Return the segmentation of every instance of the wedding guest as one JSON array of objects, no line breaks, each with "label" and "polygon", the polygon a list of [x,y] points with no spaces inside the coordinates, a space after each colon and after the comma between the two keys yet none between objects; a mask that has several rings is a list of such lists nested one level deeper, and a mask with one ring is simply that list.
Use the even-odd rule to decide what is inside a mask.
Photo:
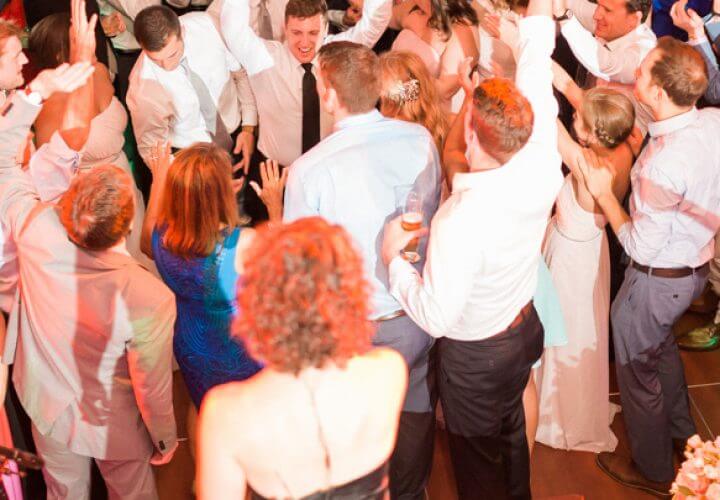
[{"label": "wedding guest", "polygon": [[422,59],[436,83],[443,108],[448,112],[451,108],[451,99],[461,89],[458,80],[458,67],[467,56],[477,60],[478,55],[477,34],[478,18],[476,12],[467,0],[451,0],[447,2],[441,2],[437,0],[409,0],[397,4],[393,11],[393,22],[402,29],[392,45],[392,51],[408,51],[416,54]]},{"label": "wedding guest", "polygon": [[244,259],[244,281],[237,294],[241,311],[234,330],[266,368],[250,380],[218,386],[210,391],[201,408],[198,471],[199,499],[244,498],[249,483],[252,498],[388,498],[387,466],[398,430],[398,419],[407,384],[407,367],[395,350],[371,347],[373,329],[370,320],[370,285],[362,274],[363,260],[345,230],[316,216],[285,225],[266,225],[257,233]]},{"label": "wedding guest", "polygon": [[12,22],[0,19],[0,101],[4,102],[9,93],[15,89],[21,87],[24,83],[24,77],[22,73],[22,68],[29,62],[23,50],[22,44],[20,39],[23,33],[21,29]]},{"label": "wedding guest", "polygon": [[611,310],[617,378],[632,455],[632,461],[617,454],[603,453],[598,456],[598,465],[610,476],[628,486],[665,495],[675,475],[673,464],[673,440],[680,448],[696,431],[690,412],[683,366],[671,327],[704,288],[708,278],[708,261],[714,256],[714,239],[720,225],[720,199],[717,195],[717,186],[720,181],[720,145],[715,138],[720,130],[720,110],[706,108],[699,111],[694,106],[707,88],[707,71],[702,57],[690,46],[665,36],[641,63],[635,88],[638,99],[652,110],[655,121],[650,124],[650,139],[631,171],[632,192],[629,215],[612,192],[613,175],[603,160],[588,154],[589,167],[582,168],[585,183],[607,218],[623,247],[632,260]]},{"label": "wedding guest", "polygon": [[394,348],[403,355],[410,370],[408,391],[401,416],[397,447],[390,462],[390,489],[393,497],[423,498],[432,462],[434,421],[433,379],[428,357],[433,340],[405,315],[397,301],[389,293],[386,273],[377,271],[382,269],[378,249],[384,223],[397,212],[396,190],[406,185],[421,197],[423,218],[427,224],[437,208],[441,176],[438,152],[430,134],[422,125],[386,118],[374,108],[380,96],[382,76],[379,59],[370,48],[348,42],[333,42],[322,47],[318,54],[320,102],[335,121],[335,131],[291,165],[285,195],[284,219],[288,221],[318,215],[346,229],[358,246],[363,258],[367,281],[373,285],[372,306],[369,318],[378,324],[373,345]]},{"label": "wedding guest", "polygon": [[[682,0],[675,3],[670,12],[675,25],[687,32],[690,45],[702,55],[708,72],[708,86],[704,96],[709,103],[715,105],[720,104],[720,73],[716,56],[711,43],[706,35],[703,20],[693,9],[687,9],[688,1]],[[720,304],[715,316],[709,324],[696,328],[677,340],[679,347],[697,350],[704,350],[717,348],[720,344]],[[710,272],[709,281],[715,293],[720,295],[720,239],[716,236],[715,255],[710,262]],[[720,7],[713,7],[714,11]]]},{"label": "wedding guest", "polygon": [[[599,0],[597,5],[586,0],[561,0],[555,2],[556,18],[560,23],[562,36],[567,40],[573,53],[580,63],[595,78],[622,84],[634,84],[637,70],[646,55],[656,45],[656,36],[646,23],[651,7],[651,0]],[[581,86],[594,86],[594,82],[579,82]]]},{"label": "wedding guest", "polygon": [[[133,172],[123,149],[125,141],[124,136],[128,118],[124,107],[114,95],[114,88],[107,67],[95,60],[93,76],[87,84],[93,97],[93,113],[89,136],[82,149],[80,169],[86,171],[101,165],[111,164],[123,168],[132,178]],[[39,70],[57,67],[61,64],[70,62],[69,41],[70,16],[67,12],[49,15],[34,26],[29,38],[29,47],[33,64]],[[60,111],[65,105],[66,96],[58,94],[48,99],[34,124],[35,138],[37,146],[47,143],[58,129],[63,115]],[[127,247],[132,257],[149,270],[156,272],[155,265],[140,251],[140,231],[130,231],[127,240]],[[145,210],[142,195],[139,189],[133,184],[135,198],[134,227],[141,228]]]},{"label": "wedding guest", "polygon": [[[161,282],[139,266],[121,246],[133,216],[132,180],[122,169],[109,165],[75,177],[57,205],[40,203],[29,178],[18,168],[16,156],[43,101],[56,91],[72,91],[86,82],[92,68],[88,62],[42,72],[29,86],[30,94],[15,94],[0,119],[0,210],[4,227],[10,227],[19,253],[20,298],[10,316],[18,319],[9,325],[3,362],[14,362],[13,381],[22,404],[32,420],[35,444],[44,462],[43,470],[49,496],[57,498],[89,498],[90,462],[94,458],[110,489],[123,498],[157,498],[150,462],[163,463],[170,459],[177,445],[172,402],[170,334],[168,326],[175,318],[174,298]],[[73,2],[78,38],[93,37],[93,22],[87,23],[82,2]]]},{"label": "wedding guest", "polygon": [[514,79],[516,67],[514,53],[516,43],[510,43],[502,36],[502,32],[512,25],[516,25],[520,18],[524,16],[527,8],[527,1],[517,0],[506,2],[499,0],[474,0],[473,6],[479,18],[478,39],[479,43],[478,72],[482,78],[502,77]]},{"label": "wedding guest", "polygon": [[204,395],[215,385],[248,378],[260,370],[260,365],[248,355],[243,344],[230,337],[230,321],[238,312],[234,291],[241,268],[243,250],[252,236],[252,229],[241,229],[232,183],[232,168],[229,155],[213,143],[198,143],[180,151],[171,163],[168,149],[160,146],[154,154],[159,159],[150,163],[153,179],[148,210],[142,232],[143,249],[154,259],[163,280],[176,296],[177,310],[173,341],[173,351],[194,405],[199,408]]},{"label": "wedding guest", "polygon": [[551,54],[555,43],[550,1],[530,0],[527,17],[519,21],[519,54],[515,85],[506,79],[486,79],[475,89],[469,105],[472,131],[470,144],[465,143],[462,126],[454,126],[447,139],[443,160],[455,171],[452,194],[440,208],[431,225],[428,254],[422,276],[397,254],[419,231],[403,231],[399,217],[386,225],[382,247],[382,259],[389,268],[390,291],[411,318],[439,341],[439,390],[448,432],[451,456],[460,498],[530,498],[528,450],[522,400],[533,363],[539,359],[543,348],[543,332],[531,300],[536,288],[541,243],[549,215],[562,181],[556,131],[557,103],[552,97]]},{"label": "wedding guest", "polygon": [[425,127],[431,134],[438,150],[442,148],[449,126],[447,118],[441,109],[437,89],[421,58],[414,53],[399,51],[391,51],[382,54],[379,59],[381,75],[380,111],[384,116],[419,124]]},{"label": "wedding guest", "polygon": [[[259,163],[266,158],[276,160],[282,167],[287,167],[331,132],[332,124],[330,115],[322,110],[316,86],[317,72],[316,54],[322,44],[342,40],[351,41],[372,47],[386,29],[391,12],[390,0],[365,0],[362,17],[354,27],[338,35],[327,35],[327,8],[324,0],[288,0],[285,12],[286,43],[260,39],[248,26],[250,14],[248,0],[223,0],[220,18],[223,35],[231,52],[247,70],[251,86],[257,101],[259,118],[263,126],[259,129],[258,153],[248,179],[259,182]],[[246,209],[256,222],[268,218],[257,199],[250,195],[246,199]]]},{"label": "wedding guest", "polygon": [[540,413],[537,441],[559,449],[597,452],[614,450],[618,442],[609,426],[618,408],[609,402],[609,359],[610,263],[605,226],[607,221],[585,186],[577,162],[584,148],[589,148],[609,163],[616,172],[613,192],[618,199],[623,199],[629,186],[629,173],[634,159],[632,150],[627,141],[634,127],[635,114],[633,104],[620,91],[604,88],[594,88],[584,93],[558,65],[554,64],[554,85],[576,108],[574,130],[575,142],[563,125],[559,124],[559,148],[564,163],[570,169],[556,202],[555,214],[549,225],[542,251],[559,294],[569,340],[566,346],[546,348],[542,365],[537,372],[540,391]]},{"label": "wedding guest", "polygon": [[135,19],[134,33],[143,51],[131,73],[127,101],[140,154],[147,164],[152,160],[149,153],[158,142],[169,142],[174,149],[186,148],[196,142],[214,142],[227,151],[242,155],[241,163],[246,172],[254,146],[254,131],[257,121],[255,101],[242,68],[229,52],[209,15],[201,12],[193,12],[179,17],[167,6],[152,6],[141,11]]}]

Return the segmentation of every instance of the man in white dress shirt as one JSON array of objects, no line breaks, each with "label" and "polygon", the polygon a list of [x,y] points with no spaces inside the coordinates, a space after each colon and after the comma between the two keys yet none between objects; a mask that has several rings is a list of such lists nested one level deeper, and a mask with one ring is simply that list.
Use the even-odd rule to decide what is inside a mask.
[{"label": "man in white dress shirt", "polygon": [[414,234],[404,231],[397,218],[386,226],[382,252],[383,261],[389,265],[390,290],[410,317],[433,337],[440,338],[438,383],[460,499],[489,498],[530,498],[529,461],[522,398],[532,366],[543,353],[543,333],[532,300],[537,284],[537,268],[540,249],[551,209],[562,183],[561,161],[557,148],[557,103],[552,96],[551,56],[555,39],[550,0],[530,0],[527,17],[519,21],[518,59],[515,84],[503,79],[486,79],[475,89],[465,107],[469,114],[469,143],[464,138],[465,114],[458,117],[448,138],[443,159],[445,167],[457,172],[452,181],[452,193],[431,221],[427,258],[422,276],[397,254]]},{"label": "man in white dress shirt", "polygon": [[334,132],[293,163],[290,168],[285,196],[284,219],[290,221],[303,217],[320,215],[329,221],[343,226],[353,237],[363,255],[368,281],[373,284],[373,320],[377,322],[377,331],[372,343],[397,349],[404,357],[410,371],[408,391],[401,416],[397,445],[390,462],[390,489],[392,498],[423,499],[432,463],[434,427],[434,374],[428,356],[433,340],[407,317],[398,303],[389,293],[386,268],[380,262],[379,249],[384,223],[397,213],[395,188],[411,187],[423,200],[423,214],[427,222],[438,207],[441,175],[439,157],[431,135],[424,127],[412,123],[385,118],[375,108],[381,89],[381,77],[378,57],[370,48],[349,42],[334,42],[321,47],[318,58],[318,89],[323,107],[335,120]]},{"label": "man in white dress shirt", "polygon": [[[685,442],[696,430],[690,412],[683,366],[672,330],[673,325],[705,287],[709,275],[708,264],[714,254],[714,238],[720,227],[720,141],[720,110],[708,108],[698,111],[694,105],[707,89],[707,71],[702,58],[692,47],[669,37],[663,37],[641,63],[635,88],[638,99],[651,109],[654,119],[649,128],[650,139],[631,171],[632,192],[629,215],[608,189],[613,174],[605,168],[585,168],[587,186],[607,217],[621,244],[632,260],[611,310],[617,377],[633,461],[615,454],[605,453],[598,455],[598,465],[615,479],[628,486],[666,495],[674,477],[673,450],[682,451]],[[598,167],[598,159],[590,157],[591,165]]]},{"label": "man in white dress shirt", "polygon": [[[331,116],[321,108],[316,89],[317,66],[316,54],[321,45],[333,41],[349,41],[372,47],[384,32],[390,19],[392,6],[390,0],[368,0],[364,2],[362,18],[354,27],[338,35],[328,35],[327,7],[324,0],[288,0],[285,12],[285,42],[263,40],[247,27],[250,21],[249,0],[222,0],[220,19],[222,34],[231,52],[246,69],[257,104],[260,124],[258,146],[259,157],[253,163],[249,178],[259,182],[258,164],[264,157],[276,160],[283,166],[288,166],[305,152],[330,133],[333,125]],[[255,220],[264,218],[265,214],[254,193],[247,193],[248,212]]]},{"label": "man in white dress shirt", "polygon": [[[180,149],[198,142],[215,142],[228,152],[243,153],[242,164],[247,169],[254,145],[254,128],[258,124],[254,100],[245,73],[224,44],[211,16],[201,12],[193,12],[179,17],[167,6],[150,6],[137,15],[134,25],[135,34],[143,51],[131,73],[127,101],[140,154],[147,163],[153,147],[159,142],[169,142],[173,148]],[[237,139],[232,138],[238,132]]]}]

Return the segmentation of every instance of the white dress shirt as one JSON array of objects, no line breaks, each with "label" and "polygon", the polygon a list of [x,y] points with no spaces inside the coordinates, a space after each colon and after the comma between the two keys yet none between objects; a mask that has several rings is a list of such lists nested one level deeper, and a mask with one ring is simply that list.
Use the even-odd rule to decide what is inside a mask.
[{"label": "white dress shirt", "polygon": [[411,185],[422,197],[426,225],[438,207],[441,174],[439,156],[432,137],[424,127],[416,124],[383,117],[376,109],[369,113],[350,116],[337,123],[334,132],[292,164],[289,173],[285,194],[284,221],[318,215],[345,228],[354,239],[364,258],[366,277],[373,287],[373,312],[371,318],[381,317],[402,308],[389,292],[387,270],[380,259],[380,248],[384,223],[400,213],[396,208],[394,186]]},{"label": "white dress shirt", "polygon": [[650,140],[631,170],[632,193],[630,203],[631,222],[623,225],[618,232],[618,239],[629,256],[637,263],[658,268],[697,267],[709,261],[714,256],[714,237],[720,228],[720,116],[720,110],[710,108],[699,110],[693,110],[663,121],[651,123],[649,128]]},{"label": "white dress shirt", "polygon": [[172,399],[172,340],[175,311],[174,295],[161,281],[142,268],[125,252],[123,240],[116,247],[103,251],[85,251],[71,243],[54,205],[40,202],[29,175],[24,175],[15,161],[16,151],[41,108],[18,96],[0,118],[0,220],[17,246],[19,275],[18,298],[13,305],[4,346],[3,363],[14,363],[13,381],[23,407],[40,433],[62,443],[74,453],[110,460],[148,460],[154,448],[167,452],[176,446],[176,432]]},{"label": "white dress shirt", "polygon": [[656,37],[650,28],[647,22],[641,24],[632,31],[621,37],[609,42],[593,36],[594,26],[593,15],[597,5],[586,0],[570,0],[568,6],[575,16],[568,21],[562,23],[561,31],[576,58],[592,75],[603,80],[625,84],[633,84],[635,80],[635,72],[648,52],[656,46]]},{"label": "white dress shirt", "polygon": [[392,293],[412,319],[430,335],[468,341],[484,339],[496,335],[509,326],[520,311],[534,297],[537,281],[538,258],[550,211],[562,184],[561,159],[557,149],[557,104],[552,95],[551,54],[554,48],[555,32],[553,21],[547,17],[532,16],[519,22],[519,54],[516,76],[516,86],[530,102],[534,113],[533,131],[527,144],[505,164],[495,169],[454,175],[452,194],[440,208],[432,221],[426,262],[422,276],[402,258],[396,257],[391,261],[389,270]]},{"label": "white dress shirt", "polygon": [[[260,37],[269,40],[284,41],[285,35],[285,11],[288,0],[249,0],[249,7],[250,11],[249,24],[253,31]],[[208,7],[207,12],[219,21],[224,0],[213,0],[212,4]],[[266,14],[269,18],[270,33],[263,33],[262,18]]]},{"label": "white dress shirt", "polygon": [[[212,142],[201,109],[199,99],[188,74],[182,64],[170,71],[164,70],[143,53],[132,70],[127,97],[127,102],[131,115],[139,152],[147,162],[151,149],[160,141],[169,141],[173,147],[184,148],[196,142]],[[193,12],[180,17],[184,47],[183,57],[190,69],[202,79],[215,103],[228,132],[232,133],[240,124],[257,126],[257,117],[254,100],[245,74],[237,61],[227,49],[210,15],[200,12]]]},{"label": "white dress shirt", "polygon": [[[282,165],[288,166],[302,154],[302,81],[305,72],[300,63],[292,54],[285,43],[260,39],[248,26],[250,17],[248,0],[223,0],[221,12],[221,30],[230,50],[246,70],[256,99],[260,123],[258,148],[265,156],[276,160]],[[372,47],[384,32],[391,16],[392,6],[390,0],[365,0],[362,18],[354,27],[342,33],[325,37],[324,43],[343,40],[350,41]],[[332,118],[321,109],[321,139],[332,131]],[[312,71],[317,78],[317,64],[313,63]]]}]

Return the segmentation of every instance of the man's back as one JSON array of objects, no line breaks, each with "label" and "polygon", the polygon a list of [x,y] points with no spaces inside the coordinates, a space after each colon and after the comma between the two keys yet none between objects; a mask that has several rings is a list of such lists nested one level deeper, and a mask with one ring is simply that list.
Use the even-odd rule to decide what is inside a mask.
[{"label": "man's back", "polygon": [[384,224],[398,214],[395,197],[395,186],[410,185],[423,197],[425,226],[438,207],[441,175],[438,152],[429,133],[420,125],[384,118],[376,110],[366,114],[352,116],[338,123],[334,132],[291,166],[286,194],[285,219],[291,220],[310,215],[319,215],[330,221],[341,225],[350,233],[361,250],[365,261],[367,277],[374,287],[373,302],[373,316],[379,316],[400,309],[387,290],[387,272],[379,258]]},{"label": "man's back", "polygon": [[[53,206],[47,205],[30,214],[24,227],[15,231],[19,254],[20,300],[11,314],[9,343],[18,332],[14,379],[21,402],[40,432],[68,445],[71,450],[84,455],[112,459],[145,458],[152,452],[153,444],[143,427],[148,428],[154,437],[163,433],[168,441],[174,438],[175,428],[172,410],[171,374],[171,339],[175,310],[173,295],[161,282],[132,259],[123,247],[95,252],[85,251],[70,242]],[[6,351],[15,345],[6,345]]]}]

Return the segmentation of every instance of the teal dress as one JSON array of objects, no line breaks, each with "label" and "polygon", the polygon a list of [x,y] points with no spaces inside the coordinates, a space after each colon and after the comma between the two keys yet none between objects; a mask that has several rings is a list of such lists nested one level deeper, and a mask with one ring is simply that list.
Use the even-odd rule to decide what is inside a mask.
[{"label": "teal dress", "polygon": [[562,346],[567,345],[568,339],[565,326],[563,313],[555,286],[549,269],[542,256],[539,257],[538,282],[533,301],[545,334],[544,339],[544,347]]},{"label": "teal dress", "polygon": [[250,377],[260,370],[261,365],[250,357],[241,341],[230,335],[232,321],[237,312],[236,289],[238,275],[235,270],[235,256],[241,229],[237,228],[226,233],[222,241],[209,256],[187,259],[176,255],[167,250],[162,243],[164,228],[155,228],[152,238],[153,254],[157,268],[163,280],[176,295],[177,317],[174,330],[173,347],[175,357],[194,404],[199,407],[203,397],[213,386],[233,381],[240,381]]}]

